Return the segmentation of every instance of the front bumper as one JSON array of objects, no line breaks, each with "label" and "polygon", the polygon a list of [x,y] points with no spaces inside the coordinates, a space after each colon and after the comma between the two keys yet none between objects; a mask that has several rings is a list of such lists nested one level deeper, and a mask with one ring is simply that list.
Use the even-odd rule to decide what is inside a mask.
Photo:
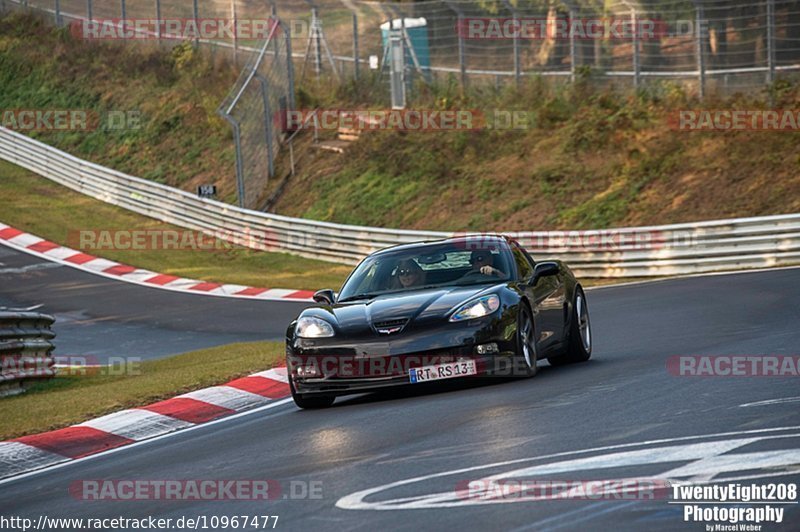
[{"label": "front bumper", "polygon": [[[498,366],[507,366],[514,354],[516,326],[508,327],[508,320],[488,319],[470,323],[442,326],[422,331],[404,331],[393,337],[372,336],[345,341],[337,339],[315,340],[294,339],[287,342],[287,366],[289,375],[296,392],[300,394],[342,395],[377,390],[410,384],[409,369],[449,362],[475,360],[478,376],[492,374]],[[495,343],[498,352],[488,354],[480,354],[477,347]]]}]

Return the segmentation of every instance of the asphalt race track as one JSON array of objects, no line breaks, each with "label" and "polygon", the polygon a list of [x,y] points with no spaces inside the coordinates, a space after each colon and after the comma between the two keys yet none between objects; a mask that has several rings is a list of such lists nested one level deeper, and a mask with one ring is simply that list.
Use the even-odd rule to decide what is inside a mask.
[{"label": "asphalt race track", "polygon": [[[57,356],[90,356],[100,364],[105,363],[109,357],[137,357],[143,359],[157,358],[193,350],[236,342],[267,340],[283,340],[289,315],[300,311],[306,304],[290,302],[273,305],[270,301],[245,300],[180,293],[136,285],[99,276],[55,263],[0,245],[0,307],[19,308],[42,305],[38,310],[55,316]],[[109,345],[108,338],[114,338],[113,346]]]},{"label": "asphalt race track", "polygon": [[[668,478],[699,483],[734,479],[746,483],[800,482],[800,379],[796,377],[682,377],[669,374],[665,363],[670,355],[796,355],[800,349],[800,268],[744,274],[701,277],[592,290],[588,294],[595,345],[592,361],[560,369],[543,365],[536,379],[454,384],[432,393],[419,389],[341,399],[328,411],[298,411],[290,401],[273,408],[243,415],[0,484],[0,513],[25,517],[187,517],[279,515],[278,530],[706,530],[704,522],[684,522],[682,506],[663,496],[650,500],[483,501],[456,495],[458,485],[490,475],[568,480]],[[276,302],[266,304],[169,294],[92,278],[66,268],[49,268],[2,286],[2,295],[18,303],[44,302],[58,314],[82,310],[91,317],[112,316],[111,323],[151,327],[160,335],[206,331],[213,338],[249,339],[268,335],[296,312],[298,305]],[[284,493],[272,501],[85,501],[67,492],[72,482],[90,479],[276,479]],[[765,524],[763,530],[800,530],[800,507],[786,503],[781,525]],[[318,486],[320,498],[288,498],[290,483]],[[36,261],[4,254],[0,260],[8,266]]]}]

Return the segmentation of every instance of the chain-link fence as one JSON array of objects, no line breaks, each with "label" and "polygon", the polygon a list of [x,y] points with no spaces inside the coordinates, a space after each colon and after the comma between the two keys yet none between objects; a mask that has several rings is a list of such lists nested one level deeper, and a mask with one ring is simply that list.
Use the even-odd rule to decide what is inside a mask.
[{"label": "chain-link fence", "polygon": [[257,208],[264,202],[264,195],[269,178],[275,174],[275,162],[283,135],[287,128],[285,122],[288,110],[294,109],[294,83],[291,39],[287,28],[273,19],[272,28],[258,55],[253,57],[244,69],[229,95],[220,106],[219,113],[232,125],[236,150],[238,195],[240,207]]},{"label": "chain-link fence", "polygon": [[[369,67],[369,56],[377,56],[379,69],[385,64],[390,19],[395,21],[392,30],[401,30],[407,43],[408,69],[429,77],[454,74],[464,83],[485,78],[511,80],[532,76],[573,76],[578,69],[589,67],[598,76],[626,79],[631,85],[653,79],[676,78],[724,89],[761,87],[783,71],[800,70],[800,2],[793,0],[428,0],[413,2],[373,2],[357,0],[0,0],[5,6],[35,8],[52,14],[61,24],[84,19],[117,20],[252,21],[277,16],[285,24],[293,39],[293,54],[301,76],[330,74],[340,78],[357,76]],[[232,54],[257,54],[266,35],[235,33],[195,39],[200,43],[228,48]],[[165,30],[151,37],[172,41]]]},{"label": "chain-link fence", "polygon": [[[281,109],[293,107],[293,75],[298,85],[315,78],[345,81],[372,73],[388,103],[390,86],[397,88],[397,62],[392,70],[389,50],[401,46],[401,87],[446,80],[464,85],[490,83],[498,86],[536,77],[568,81],[578,76],[602,83],[638,87],[673,79],[700,94],[759,90],[788,73],[800,71],[800,0],[424,0],[416,2],[374,2],[359,0],[0,0],[0,9],[34,8],[52,15],[58,24],[69,24],[98,38],[147,39],[170,45],[187,39],[228,52],[237,63],[247,65],[222,110],[240,142],[238,165],[240,204],[258,206],[268,178],[273,175],[276,154],[283,136],[282,123],[274,118]],[[233,22],[234,31],[225,31],[225,22]],[[113,27],[133,29],[113,32]],[[280,27],[280,35],[270,33]],[[101,22],[93,27],[87,21]]]},{"label": "chain-link fence", "polygon": [[308,0],[301,2],[273,2],[276,14],[293,28],[313,27],[321,33],[322,46],[295,47],[295,53],[304,60],[340,75],[357,76],[359,71],[369,67],[369,56],[376,56],[381,70],[387,63],[387,41],[392,30],[401,32],[407,51],[407,68],[410,78],[419,74],[428,80],[453,75],[463,84],[484,81],[495,83],[516,82],[531,76],[573,77],[579,74],[636,86],[667,78],[689,83],[701,93],[712,90],[723,93],[762,88],[784,72],[800,70],[800,2],[793,0],[609,0],[604,2],[591,0],[430,0],[396,3],[349,0]]}]

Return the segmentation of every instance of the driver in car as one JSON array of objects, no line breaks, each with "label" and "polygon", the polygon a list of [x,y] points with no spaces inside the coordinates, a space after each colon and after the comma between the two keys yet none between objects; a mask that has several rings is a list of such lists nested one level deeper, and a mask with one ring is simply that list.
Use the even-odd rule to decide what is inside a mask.
[{"label": "driver in car", "polygon": [[400,286],[403,288],[407,288],[421,286],[424,284],[424,272],[420,266],[412,259],[401,260],[398,265],[397,270],[397,274]]},{"label": "driver in car", "polygon": [[478,272],[485,275],[493,275],[499,277],[505,277],[505,273],[494,267],[494,258],[491,252],[487,250],[476,250],[471,253],[469,262],[470,262],[472,268],[466,275]]}]

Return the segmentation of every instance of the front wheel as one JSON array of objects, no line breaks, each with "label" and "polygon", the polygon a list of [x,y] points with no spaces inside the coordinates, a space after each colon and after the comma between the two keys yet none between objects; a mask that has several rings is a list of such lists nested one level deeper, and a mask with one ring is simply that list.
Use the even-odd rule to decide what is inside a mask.
[{"label": "front wheel", "polygon": [[537,372],[538,352],[534,324],[530,312],[522,303],[518,317],[517,336],[517,347],[516,352],[517,356],[518,366],[522,368],[524,376],[533,377]]},{"label": "front wheel", "polygon": [[575,291],[575,295],[570,323],[568,343],[565,353],[557,357],[552,358],[548,358],[548,362],[552,365],[556,366],[586,361],[590,359],[592,351],[592,338],[588,307],[585,295],[581,287],[577,287]]},{"label": "front wheel", "polygon": [[293,384],[293,381],[290,375],[289,382],[291,394],[294,401],[297,406],[302,409],[320,409],[330,407],[335,402],[335,397],[331,396],[310,396],[303,394],[297,393]]}]

